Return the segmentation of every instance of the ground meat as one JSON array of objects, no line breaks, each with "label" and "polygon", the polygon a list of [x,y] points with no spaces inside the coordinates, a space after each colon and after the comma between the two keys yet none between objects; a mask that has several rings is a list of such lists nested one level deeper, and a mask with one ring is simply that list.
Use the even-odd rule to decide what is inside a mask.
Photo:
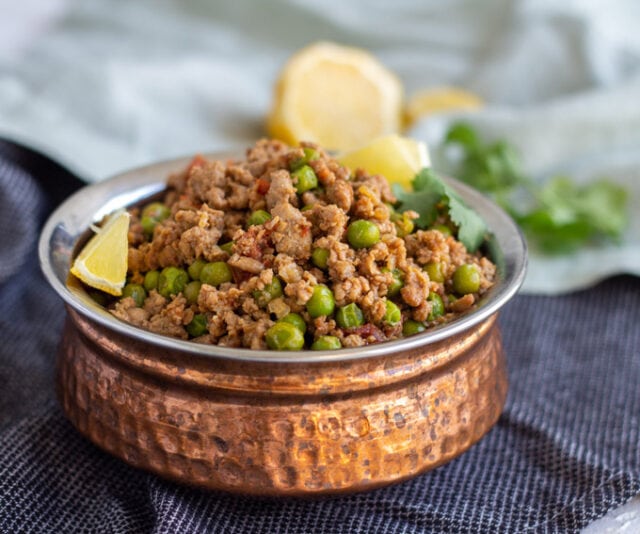
[{"label": "ground meat", "polygon": [[313,232],[315,236],[326,236],[335,237],[338,241],[343,238],[349,219],[348,215],[341,209],[334,205],[316,205],[308,213],[313,226]]},{"label": "ground meat", "polygon": [[112,312],[116,317],[137,326],[143,327],[147,327],[150,314],[145,309],[138,307],[135,301],[132,297],[126,297],[116,303]]},{"label": "ground meat", "polygon": [[382,201],[378,192],[367,184],[362,184],[355,191],[355,201],[353,207],[353,213],[357,218],[379,220],[388,220],[389,214],[389,209]]},{"label": "ground meat", "polygon": [[260,273],[265,267],[263,263],[257,259],[252,258],[244,256],[240,256],[237,254],[233,254],[230,258],[227,263],[232,267],[239,270],[254,274]]},{"label": "ground meat", "polygon": [[405,272],[404,279],[404,286],[400,292],[405,303],[412,307],[417,307],[428,298],[430,286],[428,275],[423,271],[415,267],[411,267]]},{"label": "ground meat", "polygon": [[272,231],[266,228],[262,225],[255,225],[248,228],[246,231],[242,230],[237,231],[234,236],[233,253],[240,256],[244,256],[258,260],[262,260],[265,250],[271,246],[270,236]]},{"label": "ground meat", "polygon": [[151,290],[149,294],[144,303],[144,308],[151,316],[159,314],[166,304],[167,303],[166,299],[155,290]]},{"label": "ground meat", "polygon": [[291,284],[302,280],[305,271],[296,263],[292,257],[282,253],[277,256],[275,260],[275,267],[277,270],[282,281],[287,284]]},{"label": "ground meat", "polygon": [[[294,148],[280,142],[263,139],[247,150],[245,160],[212,161],[197,155],[184,170],[171,176],[163,200],[172,215],[156,224],[151,235],[144,232],[140,221],[141,206],[132,207],[129,234],[128,266],[130,283],[143,284],[147,273],[171,267],[182,269],[198,279],[197,262],[224,262],[228,266],[227,277],[219,282],[201,283],[197,298],[185,290],[170,295],[166,289],[151,289],[140,307],[131,296],[112,302],[110,311],[119,319],[163,335],[229,347],[267,348],[265,334],[276,322],[291,313],[299,314],[306,324],[306,347],[320,336],[335,336],[344,347],[360,346],[402,337],[402,322],[411,319],[430,326],[454,319],[474,307],[483,294],[493,286],[497,277],[495,265],[480,253],[470,254],[461,242],[437,230],[417,229],[408,235],[399,235],[389,206],[397,201],[383,176],[367,174],[363,169],[352,173],[315,144],[306,143]],[[337,308],[355,303],[361,309],[364,324],[349,328],[339,326],[335,314],[312,318],[307,308],[317,286],[322,283],[331,291]],[[380,241],[360,250],[350,245],[346,231],[354,220],[368,220],[380,229]],[[452,278],[457,268],[465,264],[473,264],[481,276],[477,292],[456,296]],[[298,194],[292,172],[303,164],[311,166],[320,186]],[[386,307],[390,300],[400,309],[402,321],[389,324]],[[270,219],[248,227],[249,216],[259,209],[268,212]],[[433,295],[439,295],[446,311],[435,317]],[[192,329],[196,314],[207,328]],[[415,221],[419,214],[405,211],[404,217]],[[432,272],[435,263],[441,271],[442,279]]]},{"label": "ground meat", "polygon": [[330,167],[325,159],[317,159],[310,162],[310,165],[313,169],[317,177],[319,182],[325,187],[330,186],[334,183],[336,179],[336,175]]},{"label": "ground meat", "polygon": [[[330,278],[338,282],[350,278],[354,276],[357,268],[355,251],[347,244],[331,239],[328,246],[329,252],[327,265]],[[322,243],[319,239],[318,243]]]},{"label": "ground meat", "polygon": [[214,206],[219,199],[220,193],[225,186],[225,166],[223,162],[219,161],[208,161],[200,165],[192,166],[188,174],[186,190],[186,195],[201,203],[207,202]]},{"label": "ground meat", "polygon": [[288,203],[294,199],[296,194],[296,190],[292,182],[289,172],[285,170],[280,170],[271,173],[270,185],[265,197],[267,208],[271,209],[281,202]]},{"label": "ground meat", "polygon": [[460,298],[455,300],[450,304],[449,309],[455,312],[461,312],[465,311],[470,308],[474,304],[475,300],[473,294],[466,294]]},{"label": "ground meat", "polygon": [[129,247],[128,252],[128,268],[131,272],[136,273],[144,272],[151,269],[147,266],[146,259],[145,248],[148,248],[148,244],[142,244],[139,249],[132,246]]},{"label": "ground meat", "polygon": [[307,260],[311,255],[311,243],[312,239],[311,226],[309,222],[300,211],[287,202],[282,201],[275,205],[271,211],[274,218],[269,224],[269,228],[272,229],[272,240],[278,253],[286,254],[298,260]]},{"label": "ground meat", "polygon": [[353,334],[360,337],[364,342],[364,344],[375,343],[380,342],[386,340],[386,336],[379,328],[372,324],[370,323],[357,327],[349,329],[350,334]]},{"label": "ground meat", "polygon": [[366,184],[369,189],[375,191],[377,197],[381,199],[384,202],[392,204],[396,203],[396,199],[392,192],[389,182],[381,175],[369,175],[363,170],[359,169],[356,173],[353,182],[354,188],[362,184]]},{"label": "ground meat", "polygon": [[133,247],[137,246],[141,244],[145,241],[145,237],[142,225],[138,217],[139,213],[139,209],[135,209],[131,215],[131,217],[128,235],[128,243]]},{"label": "ground meat", "polygon": [[330,202],[346,212],[350,210],[354,197],[352,186],[347,182],[340,180],[336,180],[334,183],[327,187],[327,197]]},{"label": "ground meat", "polygon": [[304,272],[301,280],[296,282],[287,284],[285,288],[285,294],[292,299],[294,304],[296,304],[295,309],[297,309],[307,303],[311,297],[313,292],[313,288],[318,284],[318,282],[314,275],[310,272]]},{"label": "ground meat", "polygon": [[193,319],[193,311],[186,306],[186,300],[183,296],[179,295],[173,300],[169,301],[165,307],[157,314],[152,316],[148,323],[148,329],[156,333],[184,339],[188,339],[188,334],[184,327],[187,324]]},{"label": "ground meat", "polygon": [[181,210],[175,213],[175,220],[182,225],[187,228],[181,235],[178,245],[184,263],[191,263],[197,258],[204,258],[210,261],[215,261],[221,256],[217,245],[221,237],[224,224],[224,213],[220,211],[211,209],[206,203],[198,210]]}]

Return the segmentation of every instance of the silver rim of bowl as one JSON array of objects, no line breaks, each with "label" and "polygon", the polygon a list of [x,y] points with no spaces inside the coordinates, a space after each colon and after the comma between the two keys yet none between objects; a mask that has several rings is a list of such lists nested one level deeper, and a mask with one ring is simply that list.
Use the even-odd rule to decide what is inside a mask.
[{"label": "silver rim of bowl", "polygon": [[[440,341],[460,333],[487,319],[505,305],[516,293],[524,280],[527,257],[526,243],[520,229],[504,211],[477,191],[453,179],[446,180],[485,220],[498,246],[493,259],[499,266],[498,282],[479,302],[473,310],[450,322],[406,338],[354,348],[346,348],[330,351],[273,351],[205,345],[164,336],[131,325],[116,318],[90,298],[84,290],[66,284],[73,252],[78,240],[86,231],[88,227],[116,209],[130,205],[162,191],[169,175],[184,168],[193,157],[185,157],[161,162],[130,170],[103,181],[82,188],[62,203],[49,217],[42,231],[39,242],[39,257],[41,268],[47,280],[64,301],[82,315],[116,332],[153,345],[206,357],[258,362],[301,363],[328,361],[345,361],[364,358],[371,358],[413,349]],[[224,152],[204,155],[209,158],[224,159],[239,158],[238,153]]]}]

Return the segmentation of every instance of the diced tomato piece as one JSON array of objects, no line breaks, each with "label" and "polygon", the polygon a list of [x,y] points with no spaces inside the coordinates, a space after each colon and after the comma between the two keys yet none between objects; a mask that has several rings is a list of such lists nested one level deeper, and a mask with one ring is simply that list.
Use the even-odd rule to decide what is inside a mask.
[{"label": "diced tomato piece", "polygon": [[256,189],[259,194],[264,195],[269,191],[270,186],[270,182],[265,179],[261,178],[257,179],[257,184]]}]

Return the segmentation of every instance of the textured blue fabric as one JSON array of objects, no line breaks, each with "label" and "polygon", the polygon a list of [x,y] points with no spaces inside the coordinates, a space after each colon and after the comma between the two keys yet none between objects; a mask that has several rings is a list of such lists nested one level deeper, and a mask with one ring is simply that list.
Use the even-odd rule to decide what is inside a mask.
[{"label": "textured blue fabric", "polygon": [[65,419],[54,397],[54,359],[63,319],[63,305],[39,274],[36,256],[37,229],[54,198],[80,184],[67,175],[42,174],[42,165],[31,168],[0,149],[0,340],[0,532],[189,532],[258,533],[373,532],[396,533],[448,532],[573,532],[640,493],[640,279],[629,277],[612,278],[593,289],[561,297],[516,297],[500,315],[511,378],[507,407],[495,428],[467,453],[443,467],[396,486],[359,495],[314,501],[248,499],[186,488],[132,468],[102,452],[78,434]]}]

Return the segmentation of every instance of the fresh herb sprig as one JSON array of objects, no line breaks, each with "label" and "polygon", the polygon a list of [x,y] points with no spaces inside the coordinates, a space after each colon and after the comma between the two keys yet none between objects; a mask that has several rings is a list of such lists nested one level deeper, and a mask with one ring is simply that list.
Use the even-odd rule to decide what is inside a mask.
[{"label": "fresh herb sprig", "polygon": [[553,177],[540,186],[525,175],[520,157],[514,146],[503,140],[491,143],[483,142],[474,128],[464,123],[457,123],[450,128],[444,140],[445,148],[455,146],[458,150],[458,157],[453,163],[454,173],[458,178],[489,195],[510,214],[523,229],[530,243],[543,253],[552,254],[570,253],[587,244],[604,240],[619,242],[628,223],[627,194],[624,188],[610,181],[603,179],[581,186],[566,177]]},{"label": "fresh herb sprig", "polygon": [[419,214],[419,218],[414,221],[418,228],[429,228],[443,212],[457,228],[457,237],[471,253],[476,251],[486,238],[488,232],[486,224],[479,215],[465,204],[461,197],[429,168],[423,168],[412,181],[413,189],[410,193],[401,186],[394,183],[394,194],[398,200],[401,211],[413,210]]}]

